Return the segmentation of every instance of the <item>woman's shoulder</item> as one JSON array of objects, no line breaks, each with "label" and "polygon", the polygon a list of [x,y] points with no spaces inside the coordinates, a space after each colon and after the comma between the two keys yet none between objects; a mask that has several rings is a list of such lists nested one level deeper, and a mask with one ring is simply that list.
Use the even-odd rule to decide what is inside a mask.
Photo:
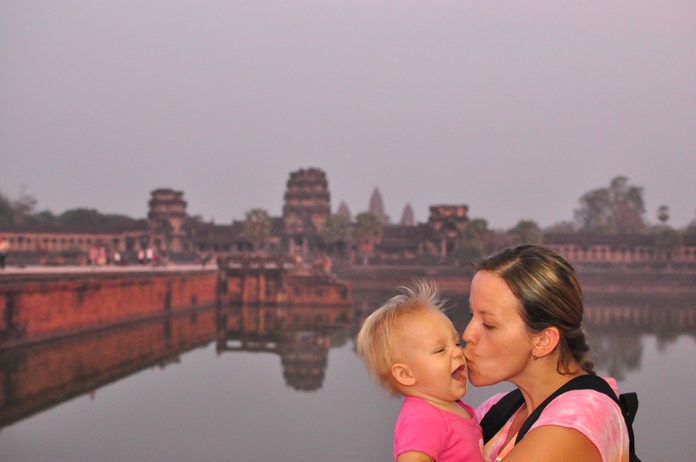
[{"label": "woman's shoulder", "polygon": [[605,394],[591,389],[579,389],[568,391],[559,396],[549,403],[542,414],[555,415],[562,418],[568,415],[576,416],[581,415],[592,415],[599,417],[603,414],[609,414],[621,416],[621,412],[619,407],[614,400]]},{"label": "woman's shoulder", "polygon": [[[623,418],[620,408],[612,398],[601,392],[591,389],[574,389],[557,396],[543,411],[537,423],[547,424],[551,420],[556,421],[563,426],[575,427],[574,423],[580,422],[584,424],[587,419],[587,426],[603,426],[606,420],[621,422]],[[618,388],[615,380],[611,378],[604,378],[614,391],[618,396]]]},{"label": "woman's shoulder", "polygon": [[[596,415],[604,413],[619,414],[617,415],[622,416],[620,408],[613,399],[604,393],[596,390],[587,388],[588,389],[576,389],[567,391],[554,399],[547,407],[548,410],[558,414],[561,409],[572,410],[573,415],[584,414],[592,414]],[[604,377],[603,379],[608,383],[618,397],[618,387],[616,381],[612,378]]]},{"label": "woman's shoulder", "polygon": [[[544,410],[539,418],[531,427],[530,431],[538,427],[550,425],[575,429],[584,435],[599,449],[603,460],[615,460],[612,456],[620,455],[628,444],[628,435],[623,416],[619,407],[613,399],[603,393],[589,389],[580,389],[566,392],[554,399]],[[614,382],[612,388],[616,389]]]}]

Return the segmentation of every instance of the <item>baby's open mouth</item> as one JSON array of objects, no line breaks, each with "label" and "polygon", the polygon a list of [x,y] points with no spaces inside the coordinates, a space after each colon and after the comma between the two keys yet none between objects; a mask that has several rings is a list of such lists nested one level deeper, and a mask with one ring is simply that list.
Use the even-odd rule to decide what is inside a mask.
[{"label": "baby's open mouth", "polygon": [[455,370],[452,374],[452,376],[455,380],[464,381],[466,380],[466,365],[463,364]]}]

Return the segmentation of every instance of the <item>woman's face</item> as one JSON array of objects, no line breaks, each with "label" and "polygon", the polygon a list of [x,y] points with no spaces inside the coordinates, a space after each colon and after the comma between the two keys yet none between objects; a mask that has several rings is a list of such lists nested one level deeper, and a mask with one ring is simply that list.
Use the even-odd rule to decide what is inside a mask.
[{"label": "woman's face", "polygon": [[469,371],[469,381],[476,386],[492,385],[503,381],[514,381],[515,377],[522,373],[530,362],[533,347],[532,339],[520,314],[521,305],[503,280],[493,273],[486,271],[479,271],[472,280],[469,303],[472,317],[463,334],[463,339],[466,343],[465,354]]}]

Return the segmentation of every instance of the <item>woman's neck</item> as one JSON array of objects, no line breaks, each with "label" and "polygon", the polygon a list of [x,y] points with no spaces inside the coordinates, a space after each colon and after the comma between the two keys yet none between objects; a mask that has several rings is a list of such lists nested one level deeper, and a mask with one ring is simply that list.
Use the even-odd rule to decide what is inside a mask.
[{"label": "woman's neck", "polygon": [[525,401],[528,413],[532,412],[553,393],[558,389],[574,378],[587,373],[576,364],[572,364],[569,368],[571,372],[566,374],[559,372],[555,366],[545,366],[535,367],[530,373],[515,380],[511,380],[521,391]]}]

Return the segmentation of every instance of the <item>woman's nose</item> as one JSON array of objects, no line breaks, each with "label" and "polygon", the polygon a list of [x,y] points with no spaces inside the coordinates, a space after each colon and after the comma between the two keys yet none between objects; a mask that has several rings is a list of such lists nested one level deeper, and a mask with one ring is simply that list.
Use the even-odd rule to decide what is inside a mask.
[{"label": "woman's nose", "polygon": [[473,342],[473,328],[471,323],[469,323],[462,334],[462,339],[465,343],[469,343]]}]

